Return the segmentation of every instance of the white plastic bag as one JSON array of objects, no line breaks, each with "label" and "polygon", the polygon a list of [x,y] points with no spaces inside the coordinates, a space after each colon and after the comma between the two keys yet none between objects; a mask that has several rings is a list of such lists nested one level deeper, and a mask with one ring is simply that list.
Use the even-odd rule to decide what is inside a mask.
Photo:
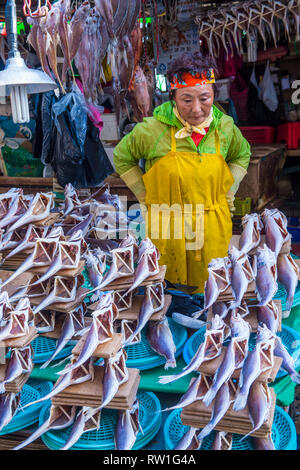
[{"label": "white plastic bag", "polygon": [[264,74],[263,78],[259,86],[261,91],[261,99],[265,105],[270,111],[275,112],[278,107],[278,99],[275,88],[272,78],[270,70],[269,61],[268,61]]}]

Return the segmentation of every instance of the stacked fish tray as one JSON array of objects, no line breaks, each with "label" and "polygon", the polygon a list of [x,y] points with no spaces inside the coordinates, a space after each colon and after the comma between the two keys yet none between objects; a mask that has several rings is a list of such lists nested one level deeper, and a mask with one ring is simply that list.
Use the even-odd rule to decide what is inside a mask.
[{"label": "stacked fish tray", "polygon": [[[213,429],[222,435],[228,442],[232,442],[232,434],[240,434],[242,439],[250,435],[261,441],[262,445],[269,449],[274,448],[271,435],[276,401],[276,397],[273,388],[268,385],[274,381],[280,368],[286,370],[293,381],[299,382],[300,378],[295,369],[294,361],[277,334],[281,327],[281,302],[273,300],[278,288],[278,279],[287,291],[287,310],[292,307],[294,293],[298,283],[299,269],[289,252],[290,236],[286,230],[287,222],[284,214],[277,210],[265,210],[261,215],[253,214],[243,217],[243,230],[238,242],[238,248],[233,242],[226,257],[212,260],[208,267],[209,276],[205,285],[204,300],[204,309],[193,314],[196,318],[203,314],[207,313],[207,321],[204,339],[183,371],[175,375],[160,377],[160,383],[169,383],[191,372],[198,372],[197,377],[193,378],[187,391],[176,406],[182,408],[181,417],[182,424],[190,427],[188,431],[177,445],[176,449],[195,449],[200,448],[202,441]],[[264,239],[262,244],[261,233],[264,229]]]},{"label": "stacked fish tray", "polygon": [[[51,214],[54,204],[53,194],[49,193],[24,194],[22,188],[12,188],[6,193],[0,195],[1,232],[0,245],[2,268],[0,272],[1,285],[0,306],[0,322],[1,358],[0,373],[1,413],[0,426],[1,430],[7,426],[20,408],[21,392],[29,377],[33,368],[34,355],[32,346],[32,342],[39,336],[35,324],[35,318],[30,299],[26,295],[24,286],[30,281],[32,275],[25,270],[16,277],[14,269],[17,269],[27,255],[11,264],[12,271],[9,271],[6,261],[13,257],[14,253],[10,256],[11,252],[21,253],[24,245],[24,240],[32,227],[36,230],[36,235],[44,230],[44,225],[57,218],[57,214]],[[22,285],[22,295],[17,294]],[[20,251],[16,250],[17,246],[21,246]],[[27,237],[26,242],[30,241]]]},{"label": "stacked fish tray", "polygon": [[[59,417],[62,429],[74,424],[70,436],[63,448],[67,449],[73,446],[84,432],[98,430],[100,426],[101,410],[105,408],[118,410],[120,419],[116,428],[116,448],[118,448],[118,433],[122,432],[122,422],[131,428],[131,435],[136,437],[139,430],[139,403],[136,398],[140,379],[139,369],[126,367],[127,354],[125,348],[129,344],[137,344],[141,330],[150,319],[154,330],[158,332],[171,301],[170,296],[164,296],[164,278],[167,267],[158,265],[159,252],[149,239],[144,239],[138,245],[136,237],[123,228],[111,239],[113,227],[116,233],[114,214],[119,222],[124,222],[125,217],[118,197],[111,195],[108,187],[101,188],[86,200],[80,200],[78,193],[70,184],[65,187],[65,201],[59,209],[59,216],[47,232],[35,237],[24,259],[8,277],[8,282],[15,282],[22,276],[29,276],[13,297],[19,298],[26,293],[34,307],[33,311],[35,324],[41,336],[57,340],[56,349],[40,368],[45,368],[58,358],[61,351],[71,339],[75,345],[51,392],[38,401],[51,400],[50,416],[47,422],[47,429],[51,429]],[[31,444],[39,432],[25,441],[19,448]],[[86,274],[89,282],[89,288],[83,287],[85,280],[82,273]],[[131,448],[134,443],[134,438],[125,448]]]}]

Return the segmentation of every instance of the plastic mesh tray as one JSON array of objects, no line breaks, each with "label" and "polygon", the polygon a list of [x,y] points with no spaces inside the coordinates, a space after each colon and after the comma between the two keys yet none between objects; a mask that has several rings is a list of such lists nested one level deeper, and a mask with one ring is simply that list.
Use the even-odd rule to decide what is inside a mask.
[{"label": "plastic mesh tray", "polygon": [[[57,340],[41,336],[39,336],[31,342],[34,352],[34,356],[33,363],[37,364],[46,362],[52,355],[56,348]],[[71,354],[71,352],[74,347],[74,343],[68,343],[57,355],[54,360],[57,360],[66,357]]]},{"label": "plastic mesh tray", "polygon": [[[160,365],[165,364],[166,360],[165,358],[157,354],[151,347],[146,338],[147,326],[141,331],[141,342],[131,346],[127,346],[125,349],[127,353],[128,358],[126,362],[127,367],[138,368],[142,370],[154,368]],[[184,344],[185,344],[187,337],[187,332],[186,328],[176,323],[172,319],[168,318],[169,325],[173,338],[174,342],[176,346],[176,350],[175,357],[177,357],[182,353]]]},{"label": "plastic mesh tray", "polygon": [[[274,418],[272,429],[272,439],[276,450],[297,450],[297,435],[295,426],[289,415],[280,407],[276,405],[275,409]],[[180,415],[182,410],[181,409],[175,410],[170,413],[164,425],[164,435],[166,450],[170,450],[174,448],[181,438],[188,431],[188,426],[182,425]],[[240,440],[242,436],[238,434],[233,434],[233,439],[232,450],[255,450],[252,437],[250,436],[241,442]],[[215,436],[215,431],[213,431],[205,438],[204,437],[200,450],[210,450]]]},{"label": "plastic mesh tray", "polygon": [[[27,404],[37,400],[50,392],[53,386],[51,382],[42,381],[29,379],[29,380],[23,387],[21,393],[21,398],[20,407],[16,414],[7,426],[0,431],[0,435],[3,435],[17,431],[32,425],[38,420],[41,408],[44,406],[45,402],[38,403],[28,407],[24,409],[22,408]],[[48,403],[50,404],[50,399]]]},{"label": "plastic mesh tray", "polygon": [[[276,333],[281,339],[283,344],[291,356],[292,355],[295,359],[299,356],[300,342],[300,334],[295,330],[282,324],[282,331]],[[192,336],[189,339],[185,344],[183,352],[183,356],[186,363],[188,364],[200,345],[204,340],[206,328],[205,326],[201,328]],[[249,346],[249,350],[253,349],[255,345],[256,334],[251,333],[250,337]],[[280,369],[277,374],[276,379],[280,378],[287,374],[286,370]],[[300,366],[300,356],[295,362],[295,367]],[[225,346],[228,340],[224,342]]]},{"label": "plastic mesh tray", "polygon": [[[151,392],[138,392],[137,396],[140,405],[139,414],[139,419],[144,435],[139,431],[133,450],[140,449],[150,442],[159,430],[161,425],[161,405],[156,395]],[[117,421],[118,411],[110,409],[103,409],[101,415],[101,422],[99,431],[92,431],[83,434],[77,442],[72,448],[72,450],[112,450],[115,448],[114,441],[114,432]],[[57,450],[63,446],[71,432],[72,426],[63,430],[49,431],[42,436],[44,443],[53,450]],[[42,409],[39,420],[40,425],[49,417],[50,403],[48,403]]]}]

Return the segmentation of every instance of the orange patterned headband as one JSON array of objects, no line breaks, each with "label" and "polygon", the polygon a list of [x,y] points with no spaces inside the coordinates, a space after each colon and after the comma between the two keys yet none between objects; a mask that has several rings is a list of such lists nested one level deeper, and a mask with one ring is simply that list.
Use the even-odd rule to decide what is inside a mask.
[{"label": "orange patterned headband", "polygon": [[214,71],[212,68],[202,73],[194,72],[189,73],[187,72],[182,74],[182,79],[179,79],[177,74],[174,76],[173,81],[170,85],[172,90],[181,88],[197,86],[204,85],[212,83],[215,83],[215,78]]}]

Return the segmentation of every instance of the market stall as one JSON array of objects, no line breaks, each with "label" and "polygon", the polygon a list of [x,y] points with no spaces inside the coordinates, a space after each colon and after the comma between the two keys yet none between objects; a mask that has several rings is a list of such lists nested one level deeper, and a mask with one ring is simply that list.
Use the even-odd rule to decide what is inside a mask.
[{"label": "market stall", "polygon": [[[0,112],[0,281],[0,330],[1,348],[0,381],[0,448],[43,450],[297,450],[299,429],[300,339],[299,187],[298,181],[300,148],[299,60],[300,34],[300,1],[266,1],[119,0],[32,2],[16,1],[16,30],[12,36],[4,5],[0,0],[2,69],[7,70],[12,51],[24,59],[29,69],[43,72],[54,84],[52,89],[28,94],[28,117],[19,116],[16,94],[1,97]],[[251,147],[248,169],[235,196],[232,221],[233,231],[225,256],[209,259],[204,292],[193,294],[169,280],[165,254],[147,234],[143,210],[136,195],[115,170],[113,154],[117,145],[169,98],[168,63],[185,52],[200,53],[213,59],[217,69],[214,106],[237,126]]]}]

